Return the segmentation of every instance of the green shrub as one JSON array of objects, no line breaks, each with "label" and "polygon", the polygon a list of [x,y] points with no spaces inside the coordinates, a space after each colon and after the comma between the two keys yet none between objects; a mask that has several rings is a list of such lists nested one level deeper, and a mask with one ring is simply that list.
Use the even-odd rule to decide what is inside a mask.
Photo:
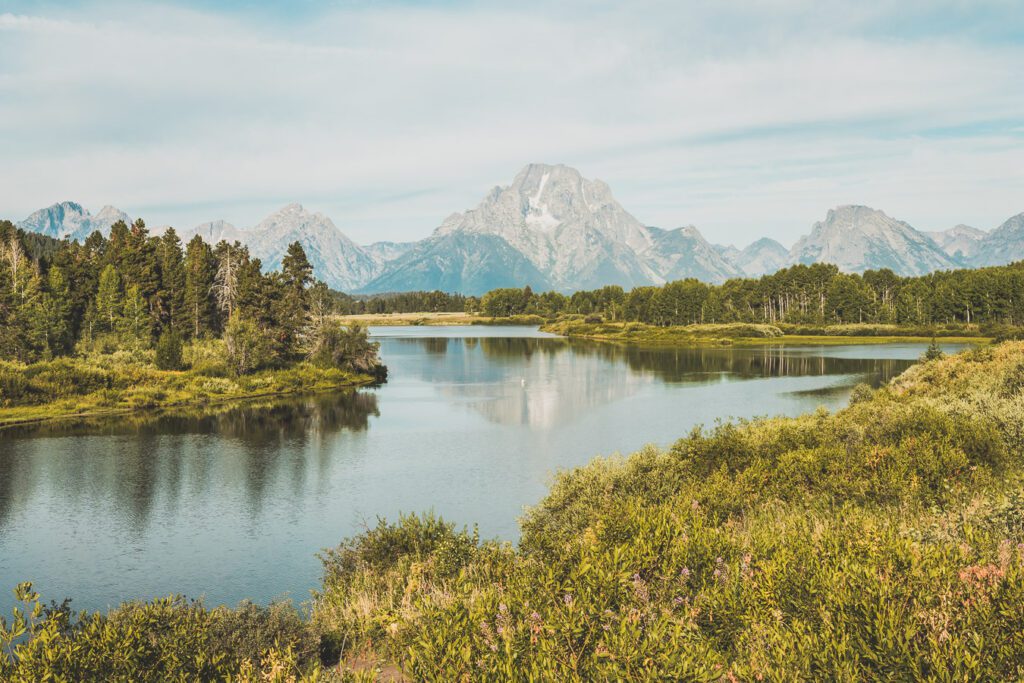
[{"label": "green shrub", "polygon": [[274,603],[265,607],[246,601],[234,608],[220,607],[212,610],[210,626],[210,648],[215,652],[229,653],[233,659],[249,661],[258,665],[265,653],[272,649],[286,649],[294,653],[299,664],[304,667],[314,664],[318,658],[318,639],[308,625],[290,603]]},{"label": "green shrub", "polygon": [[161,335],[156,346],[155,359],[156,368],[163,370],[179,370],[183,369],[182,347],[182,340],[178,334],[170,330],[165,330]]},{"label": "green shrub", "polygon": [[15,597],[23,606],[14,612],[12,623],[0,622],[0,680],[24,681],[65,680],[69,681],[204,680],[312,681],[319,677],[315,637],[289,605],[277,604],[264,609],[245,602],[236,609],[222,607],[211,611],[200,604],[176,596],[147,602],[128,602],[104,615],[96,613],[72,614],[67,603],[45,607],[29,582],[15,588]]},{"label": "green shrub", "polygon": [[273,358],[272,346],[266,334],[252,321],[239,315],[234,315],[228,322],[224,335],[225,361],[231,373],[236,376],[245,375],[267,366],[272,362]]},{"label": "green shrub", "polygon": [[25,376],[21,367],[11,363],[0,362],[0,405],[9,405],[16,404],[24,399],[29,389],[29,383]]},{"label": "green shrub", "polygon": [[310,362],[319,367],[340,369],[355,373],[368,375],[379,381],[385,381],[387,369],[381,362],[379,356],[379,343],[370,341],[367,328],[356,321],[345,327],[334,320],[328,319],[313,331],[311,348],[308,355]]}]

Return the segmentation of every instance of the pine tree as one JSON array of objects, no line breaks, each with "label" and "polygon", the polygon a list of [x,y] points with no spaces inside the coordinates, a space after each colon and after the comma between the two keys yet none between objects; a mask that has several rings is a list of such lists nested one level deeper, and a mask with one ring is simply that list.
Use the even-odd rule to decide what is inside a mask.
[{"label": "pine tree", "polygon": [[282,271],[286,284],[295,291],[302,292],[313,280],[313,269],[300,242],[296,241],[288,245],[286,253],[282,260]]},{"label": "pine tree", "polygon": [[186,283],[186,275],[181,246],[181,242],[173,228],[168,228],[158,242],[158,256],[160,276],[160,286],[157,296],[159,307],[161,326],[179,332],[188,327],[189,317],[185,305]]},{"label": "pine tree", "polygon": [[194,338],[213,333],[216,327],[212,297],[216,264],[211,248],[197,234],[187,245],[184,264],[185,274],[184,301],[188,323],[186,333]]},{"label": "pine tree", "polygon": [[44,322],[46,345],[51,355],[63,355],[71,349],[71,301],[68,283],[61,268],[57,266],[52,266],[49,272],[47,280],[47,287],[41,298],[41,304]]},{"label": "pine tree", "polygon": [[122,313],[119,329],[123,340],[133,347],[148,347],[151,341],[152,333],[151,320],[148,309],[139,284],[131,284],[125,291]]},{"label": "pine tree", "polygon": [[97,331],[111,332],[115,331],[122,312],[122,293],[120,276],[116,268],[108,263],[104,268],[100,275],[95,303]]},{"label": "pine tree", "polygon": [[283,296],[278,307],[276,324],[282,331],[280,338],[282,355],[293,355],[298,352],[303,330],[307,322],[307,315],[309,308],[309,298],[305,287],[313,281],[312,274],[313,270],[300,243],[297,241],[290,244],[282,261]]}]

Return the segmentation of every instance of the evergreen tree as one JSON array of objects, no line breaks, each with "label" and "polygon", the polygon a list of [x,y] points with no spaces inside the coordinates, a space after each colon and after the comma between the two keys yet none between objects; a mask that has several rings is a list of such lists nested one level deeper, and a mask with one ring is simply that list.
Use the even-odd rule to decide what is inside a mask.
[{"label": "evergreen tree", "polygon": [[217,328],[212,297],[216,264],[212,249],[197,234],[187,245],[184,266],[185,272],[184,303],[188,322],[187,329],[181,330],[194,338],[213,333]]},{"label": "evergreen tree", "polygon": [[182,342],[179,333],[168,328],[164,330],[160,336],[156,347],[155,358],[156,365],[159,369],[166,370],[180,370],[183,368],[182,355]]},{"label": "evergreen tree", "polygon": [[146,302],[142,294],[142,290],[138,284],[131,284],[125,291],[121,318],[119,328],[123,340],[131,346],[136,347],[148,347],[152,337],[152,323]]},{"label": "evergreen tree", "polygon": [[48,274],[46,291],[42,294],[41,303],[47,348],[51,355],[62,355],[71,350],[71,301],[68,283],[61,268],[57,266],[52,266]]},{"label": "evergreen tree", "polygon": [[186,286],[186,275],[180,240],[173,228],[168,228],[159,241],[158,254],[160,277],[160,286],[157,297],[159,304],[160,322],[163,327],[179,332],[187,328],[190,318],[185,306]]},{"label": "evergreen tree", "polygon": [[282,273],[287,286],[297,292],[303,292],[308,284],[313,281],[313,269],[301,244],[296,241],[288,245],[286,253],[282,260]]},{"label": "evergreen tree", "polygon": [[282,273],[283,295],[279,302],[276,318],[277,326],[281,329],[280,342],[282,354],[291,356],[297,352],[302,331],[306,324],[309,307],[309,298],[305,287],[312,282],[312,268],[300,243],[297,241],[290,244],[282,261]]},{"label": "evergreen tree", "polygon": [[117,270],[113,265],[107,264],[99,276],[98,288],[95,301],[96,321],[97,331],[104,332],[115,332],[121,318],[123,301],[121,279]]}]

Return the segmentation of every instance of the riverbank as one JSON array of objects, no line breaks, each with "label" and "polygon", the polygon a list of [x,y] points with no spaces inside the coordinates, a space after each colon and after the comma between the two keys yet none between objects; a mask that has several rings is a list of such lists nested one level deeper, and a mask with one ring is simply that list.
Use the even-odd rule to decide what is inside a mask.
[{"label": "riverbank", "polygon": [[261,398],[332,391],[372,384],[375,380],[370,376],[299,362],[287,368],[265,370],[242,376],[231,376],[216,365],[197,363],[193,369],[181,371],[158,370],[145,353],[121,351],[109,354],[98,354],[86,357],[67,357],[27,365],[13,362],[0,362],[0,428],[57,420],[95,418],[175,408],[212,406]]},{"label": "riverbank", "polygon": [[[576,319],[564,319],[542,324],[541,331],[566,337],[643,345],[694,345],[717,346],[746,345],[821,345],[880,344],[904,342],[928,342],[934,337],[917,328],[901,328],[896,326],[836,325],[815,327],[805,326],[734,323],[726,324],[700,324],[681,326],[657,326],[633,322],[587,322]],[[934,336],[947,343],[979,343],[991,341],[976,330],[940,330]]]},{"label": "riverbank", "polygon": [[360,314],[340,316],[339,320],[344,324],[355,322],[369,326],[432,326],[511,325],[541,325],[548,321],[544,318],[536,315],[520,315],[504,317],[489,317],[471,313],[451,312],[414,312],[410,313]]}]

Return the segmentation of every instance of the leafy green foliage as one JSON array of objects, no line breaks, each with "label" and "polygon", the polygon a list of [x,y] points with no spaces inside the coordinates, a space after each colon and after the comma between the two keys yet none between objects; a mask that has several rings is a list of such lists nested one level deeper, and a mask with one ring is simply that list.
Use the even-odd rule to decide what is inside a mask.
[{"label": "leafy green foliage", "polygon": [[182,351],[182,342],[178,333],[167,328],[160,337],[155,350],[155,364],[158,369],[163,370],[179,370],[183,369]]},{"label": "leafy green foliage", "polygon": [[0,655],[0,679],[7,681],[39,681],[240,680],[283,681],[315,680],[319,677],[314,635],[289,605],[273,605],[265,609],[245,602],[235,610],[224,608],[209,610],[200,603],[173,597],[142,603],[127,603],[106,614],[72,614],[67,603],[45,607],[28,582],[15,588],[15,596],[24,606],[15,608],[11,624],[0,623],[0,645],[6,651]]},{"label": "leafy green foliage", "polygon": [[382,382],[386,377],[386,368],[379,360],[379,343],[370,341],[367,329],[359,323],[354,323],[344,326],[331,319],[325,319],[311,330],[311,348],[309,354],[310,361],[319,367],[344,369],[351,372],[369,375]]},{"label": "leafy green foliage", "polygon": [[225,359],[231,372],[235,375],[244,375],[268,366],[273,359],[271,343],[267,335],[250,319],[237,314],[229,319],[224,334]]}]

